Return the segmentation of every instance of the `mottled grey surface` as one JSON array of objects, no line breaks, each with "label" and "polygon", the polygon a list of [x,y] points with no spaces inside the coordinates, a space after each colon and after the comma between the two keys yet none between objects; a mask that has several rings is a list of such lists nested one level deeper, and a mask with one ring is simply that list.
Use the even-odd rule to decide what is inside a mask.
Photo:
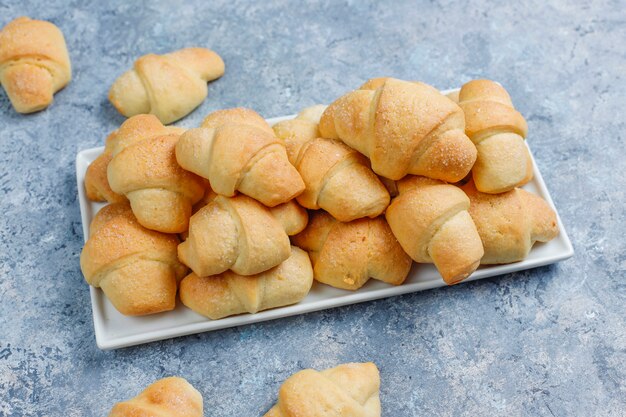
[{"label": "mottled grey surface", "polygon": [[[20,15],[52,20],[66,33],[75,78],[46,111],[26,116],[15,113],[3,91],[0,95],[0,416],[105,416],[114,402],[133,396],[154,379],[181,374],[204,394],[206,416],[260,416],[274,402],[280,382],[304,367],[324,368],[348,361],[375,361],[381,369],[384,416],[622,416],[626,414],[626,260],[624,131],[626,8],[623,1],[496,2],[326,2],[297,6],[287,2],[200,1],[112,2],[0,1],[0,26]],[[576,257],[557,265],[472,283],[259,324],[107,352],[99,351],[95,344],[88,288],[79,270],[79,256],[83,243],[76,190],[74,158],[78,150],[101,145],[106,135],[124,120],[105,99],[110,84],[141,53],[163,52],[190,45],[211,46],[225,58],[227,74],[209,86],[209,99],[179,125],[196,126],[204,115],[214,109],[248,105],[268,117],[292,113],[307,105],[330,101],[370,77],[383,75],[422,80],[444,89],[480,76],[502,81],[529,122],[531,147],[574,244]]]}]

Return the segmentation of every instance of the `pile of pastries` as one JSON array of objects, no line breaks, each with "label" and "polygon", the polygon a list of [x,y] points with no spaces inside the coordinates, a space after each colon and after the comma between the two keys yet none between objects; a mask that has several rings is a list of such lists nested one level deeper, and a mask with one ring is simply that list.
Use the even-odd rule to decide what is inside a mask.
[{"label": "pile of pastries", "polygon": [[[217,53],[204,48],[188,48],[162,55],[148,54],[136,60],[132,69],[122,74],[110,89],[109,100],[128,119],[106,139],[105,150],[88,168],[84,185],[88,199],[110,203],[94,217],[80,262],[87,283],[102,289],[113,305],[124,315],[146,315],[174,309],[178,293],[184,305],[212,319],[293,304],[305,298],[314,281],[346,290],[357,290],[371,278],[396,286],[405,282],[413,261],[434,264],[446,284],[455,284],[469,277],[481,264],[502,264],[524,260],[535,242],[547,242],[558,234],[556,214],[544,200],[520,188],[533,178],[533,164],[525,140],[528,126],[502,86],[490,80],[472,80],[447,97],[425,83],[377,77],[330,103],[303,109],[296,118],[271,126],[255,111],[238,107],[210,113],[196,129],[165,126],[192,112],[207,95],[207,83],[224,74],[224,63]],[[51,103],[53,94],[71,81],[71,66],[62,32],[53,24],[24,17],[16,19],[0,31],[0,80],[17,112],[39,111]]]},{"label": "pile of pastries", "polygon": [[211,319],[298,303],[308,294],[314,280],[344,290],[357,290],[371,278],[395,285],[404,283],[413,262],[434,264],[447,284],[456,284],[471,275],[482,264],[501,264],[524,260],[535,241],[548,241],[558,234],[556,214],[543,199],[518,187],[533,179],[532,159],[524,142],[527,126],[502,85],[486,80],[468,81],[457,94],[446,96],[425,83],[377,77],[328,105],[306,108],[296,117],[271,126],[253,110],[241,108],[218,110],[208,115],[197,129],[164,126],[156,115],[133,115],[107,138],[104,153],[89,166],[84,183],[89,199],[111,203],[95,216],[80,260],[87,283],[100,288],[122,314],[143,315],[174,309],[177,291],[184,305]]},{"label": "pile of pastries", "polygon": [[[298,372],[288,378],[281,386],[276,404],[263,417],[288,417],[311,416],[323,417],[340,416],[381,417],[381,405],[379,396],[380,384],[380,377],[378,369],[374,363],[349,363],[321,371],[306,369]],[[158,380],[132,399],[115,404],[108,417],[152,416],[167,417],[200,417],[204,416],[202,395],[187,381],[180,377],[169,377]]]}]

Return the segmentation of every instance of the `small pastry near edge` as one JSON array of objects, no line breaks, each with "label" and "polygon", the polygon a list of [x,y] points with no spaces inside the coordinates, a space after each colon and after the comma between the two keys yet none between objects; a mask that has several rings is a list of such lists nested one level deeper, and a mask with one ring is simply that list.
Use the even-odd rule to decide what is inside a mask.
[{"label": "small pastry near edge", "polygon": [[178,127],[163,126],[154,115],[137,115],[126,120],[119,128],[114,131],[107,137],[104,152],[90,164],[85,175],[85,189],[87,198],[93,201],[107,201],[111,203],[127,201],[127,199],[124,195],[116,193],[110,187],[107,176],[107,171],[108,165],[112,159],[114,153],[118,153],[123,148],[131,144],[142,140],[172,133],[177,134],[183,133],[185,129]]},{"label": "small pastry near edge", "polygon": [[90,226],[89,237],[81,253],[80,259],[81,269],[87,282],[92,286],[102,288],[106,296],[120,313],[127,315],[143,315],[172,310],[175,306],[177,283],[185,275],[187,268],[178,260],[176,250],[179,241],[176,235],[166,234],[144,228],[137,222],[127,202],[107,205],[97,213]]},{"label": "small pastry near edge", "polygon": [[142,392],[132,399],[115,404],[108,417],[145,417],[149,416],[160,417],[203,417],[203,402],[202,395],[187,381],[180,377],[168,377],[159,380],[150,385]]},{"label": "small pastry near edge", "polygon": [[30,113],[42,110],[50,105],[53,100],[53,95],[67,85],[71,79],[71,65],[65,39],[59,28],[50,22],[31,19],[27,17],[19,17],[6,25],[0,32],[0,81],[6,92],[15,110],[20,113]]},{"label": "small pastry near edge", "polygon": [[403,249],[418,263],[434,263],[446,283],[454,284],[463,280],[476,270],[484,253],[482,244],[476,227],[468,211],[470,207],[470,200],[458,187],[425,177],[409,176],[397,182],[399,195],[393,199],[386,212],[386,217],[390,227]]},{"label": "small pastry near edge", "polygon": [[530,181],[533,177],[533,169],[532,160],[524,139],[527,133],[527,124],[523,116],[514,108],[508,92],[501,85],[489,80],[473,80],[463,85],[459,93],[459,104],[465,115],[466,133],[476,146],[477,152],[477,160],[471,172],[477,189],[482,192],[494,194],[504,192],[523,185]]},{"label": "small pastry near edge", "polygon": [[477,228],[485,252],[480,264],[500,264],[516,262],[525,259],[528,255],[535,242],[548,242],[557,236],[559,232],[556,214],[546,201],[534,194],[519,188],[514,189],[504,193],[494,194],[480,193],[472,181],[461,187],[470,199],[470,205],[469,212]]},{"label": "small pastry near edge", "polygon": [[280,387],[277,404],[270,409],[263,417],[381,417],[381,406],[379,397],[380,381],[379,371],[374,363],[368,363],[353,363],[343,364],[333,368],[322,371],[317,371],[310,369],[300,371],[288,378]]}]

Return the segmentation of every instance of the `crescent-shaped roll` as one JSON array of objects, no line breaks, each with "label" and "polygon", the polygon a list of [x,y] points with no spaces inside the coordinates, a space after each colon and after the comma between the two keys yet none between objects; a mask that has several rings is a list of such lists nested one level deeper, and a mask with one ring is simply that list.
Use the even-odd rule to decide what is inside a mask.
[{"label": "crescent-shaped roll", "polygon": [[8,96],[15,110],[20,113],[30,113],[42,110],[52,103],[54,94],[68,84],[71,79],[71,66],[68,52],[64,37],[59,28],[50,22],[31,19],[27,17],[19,17],[6,25],[0,32],[0,81]]},{"label": "crescent-shaped roll", "polygon": [[533,176],[532,160],[524,139],[527,133],[527,124],[524,118],[513,106],[510,96],[502,86],[490,80],[474,80],[464,84],[459,93],[459,104],[464,111],[466,124],[466,133],[475,144],[478,152],[476,163],[472,170],[472,175],[478,191],[488,193],[501,193],[522,185],[531,180]]},{"label": "crescent-shaped roll", "polygon": [[[281,225],[287,234],[290,236],[300,233],[306,226],[308,222],[308,211],[299,205],[295,199],[282,204],[268,208],[271,213]],[[218,195],[207,185],[205,190],[205,194],[201,200],[193,206],[193,215],[216,198]],[[186,240],[188,233],[183,233],[183,239]]]},{"label": "crescent-shaped roll", "polygon": [[125,147],[142,140],[172,133],[181,134],[186,130],[178,127],[167,127],[162,125],[154,115],[139,115],[130,118],[123,123],[119,128],[111,133],[106,139],[104,152],[90,164],[86,172],[85,179],[85,188],[87,197],[93,201],[107,201],[111,203],[127,201],[125,196],[114,192],[110,187],[107,177],[107,171],[108,165],[112,158],[113,152],[117,153]]},{"label": "crescent-shaped roll", "polygon": [[371,363],[352,363],[344,364],[320,372],[310,369],[300,371],[290,377],[284,382],[279,391],[277,404],[266,413],[263,417],[381,417],[381,406],[379,397],[380,377],[376,364]]},{"label": "crescent-shaped roll", "polygon": [[390,227],[402,247],[417,263],[434,263],[446,283],[453,284],[460,282],[476,270],[484,253],[480,237],[473,221],[468,211],[470,207],[470,200],[458,187],[423,177],[410,176],[398,182],[399,196],[393,199],[386,212],[386,217]]},{"label": "crescent-shaped roll", "polygon": [[324,209],[337,219],[344,222],[364,217],[376,217],[382,213],[389,203],[389,195],[385,187],[369,167],[369,162],[362,154],[337,140],[321,138],[315,123],[298,116],[298,118],[280,122],[273,126],[276,135],[285,142],[290,162],[296,167],[305,185],[305,191],[296,198],[301,205],[309,209]]},{"label": "crescent-shaped roll", "polygon": [[559,232],[556,214],[546,201],[534,194],[519,188],[498,194],[490,194],[479,192],[471,181],[462,187],[471,202],[469,212],[478,230],[485,251],[481,264],[502,264],[520,261],[527,257],[535,242],[548,242],[557,236]]},{"label": "crescent-shaped roll", "polygon": [[180,285],[180,297],[183,304],[198,313],[214,320],[241,313],[256,313],[260,311],[296,303],[300,301],[308,294],[313,282],[313,272],[309,258],[306,252],[296,247],[291,247],[291,253],[289,257],[277,266],[261,273],[249,276],[240,275],[228,270],[215,276],[200,277],[193,272],[183,279]]},{"label": "crescent-shaped roll", "polygon": [[106,206],[97,213],[90,226],[89,238],[82,251],[80,259],[81,269],[87,282],[92,286],[101,288],[116,309],[125,315],[143,315],[172,310],[175,306],[177,283],[186,273],[186,267],[178,261],[176,249],[179,241],[176,235],[165,234],[144,228],[137,221],[127,203],[119,203]]},{"label": "crescent-shaped roll", "polygon": [[[187,230],[192,210],[192,206],[204,196],[204,183],[201,178],[181,168],[176,161],[175,152],[176,145],[180,137],[178,132],[155,136],[145,134],[146,130],[156,129],[157,131],[164,128],[154,116],[140,115],[135,117],[137,131],[131,131],[126,140],[118,140],[111,153],[113,158],[108,164],[107,173],[108,182],[112,190],[116,193],[125,195],[129,200],[134,213],[140,223],[145,227],[167,233],[180,233]],[[131,122],[130,118],[125,124]]]},{"label": "crescent-shaped roll", "polygon": [[295,245],[309,252],[314,270],[314,278],[318,281],[337,288],[355,290],[361,287],[371,278],[395,285],[403,283],[409,272],[411,265],[411,259],[403,250],[383,217],[359,219],[346,223],[338,221],[324,211],[310,213],[310,222],[305,230],[291,239]]},{"label": "crescent-shaped roll", "polygon": [[167,377],[159,380],[149,386],[141,393],[137,396],[129,400],[115,404],[108,417],[203,417],[203,400],[201,394],[188,382],[184,379],[179,377]]},{"label": "crescent-shaped roll", "polygon": [[476,159],[476,148],[464,133],[465,127],[464,115],[459,106],[432,87],[420,82],[410,82],[389,78],[383,78],[366,83],[362,88],[347,94],[333,102],[324,112],[319,123],[319,129],[322,137],[338,139],[370,158],[373,172],[393,180],[398,180],[408,174],[421,175],[450,182],[457,182],[468,174]]},{"label": "crescent-shaped roll", "polygon": [[109,92],[109,99],[116,109],[125,116],[129,117],[140,114],[154,114],[163,124],[169,124],[185,116],[203,102],[207,95],[207,82],[221,77],[224,72],[224,62],[218,54],[206,48],[187,48],[163,55],[149,54],[145,55],[136,60],[132,69],[121,75],[114,83]]},{"label": "crescent-shaped roll", "polygon": [[191,217],[188,237],[178,248],[179,259],[201,277],[219,274],[229,269],[240,275],[254,275],[274,267],[288,258],[291,252],[289,238],[280,222],[274,217],[269,209],[255,200],[243,195],[228,198],[217,194],[215,198]]},{"label": "crescent-shaped roll", "polygon": [[183,168],[209,180],[211,187],[216,193],[226,196],[232,196],[238,191],[251,197],[270,207],[289,201],[304,190],[304,184],[296,169],[289,162],[284,145],[274,134],[272,130],[262,118],[250,110],[244,109],[231,109],[227,111],[221,111],[216,118],[208,117],[203,124],[214,127],[191,129],[182,135],[176,149],[176,159]]}]

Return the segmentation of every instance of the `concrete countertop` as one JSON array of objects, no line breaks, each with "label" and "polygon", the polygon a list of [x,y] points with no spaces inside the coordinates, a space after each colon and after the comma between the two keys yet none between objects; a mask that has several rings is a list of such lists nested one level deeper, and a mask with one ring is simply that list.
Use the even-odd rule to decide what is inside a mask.
[{"label": "concrete countertop", "polygon": [[[206,416],[260,416],[274,403],[281,381],[304,367],[323,368],[350,361],[375,361],[381,370],[383,416],[624,416],[626,412],[626,247],[624,131],[626,8],[619,1],[493,2],[326,1],[307,5],[284,1],[266,2],[223,1],[71,2],[37,0],[18,2],[0,1],[0,27],[21,14],[52,21],[65,32],[75,77],[46,111],[26,116],[15,113],[3,91],[0,97],[0,416],[105,416],[115,402],[129,398],[158,378],[175,374],[187,378],[204,396]],[[293,113],[308,105],[328,102],[376,75],[421,80],[440,88],[454,87],[481,76],[502,82],[529,123],[529,143],[576,250],[575,257],[560,264],[481,281],[258,324],[105,352],[95,345],[88,288],[79,269],[79,256],[83,244],[73,158],[79,150],[102,145],[106,135],[124,120],[106,100],[109,86],[140,54],[165,52],[194,44],[218,50],[226,62],[226,76],[209,85],[209,96],[199,109],[177,124],[193,128],[211,110],[236,106],[249,106],[267,117]]]}]

